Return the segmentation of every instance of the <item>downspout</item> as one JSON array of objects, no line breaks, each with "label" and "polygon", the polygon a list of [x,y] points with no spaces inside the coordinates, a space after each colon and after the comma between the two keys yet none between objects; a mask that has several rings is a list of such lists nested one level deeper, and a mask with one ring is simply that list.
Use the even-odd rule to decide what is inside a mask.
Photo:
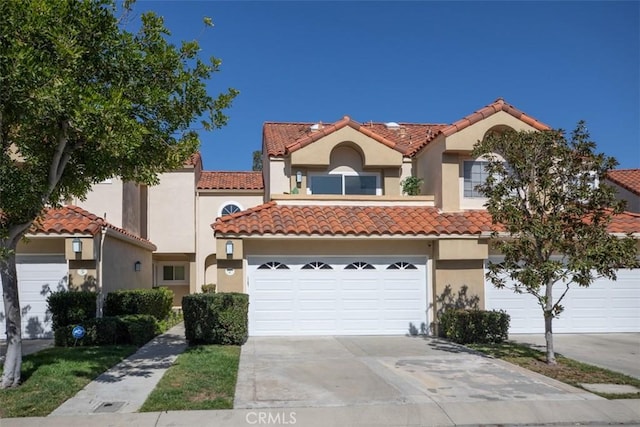
[{"label": "downspout", "polygon": [[104,242],[107,230],[107,226],[102,226],[101,231],[100,243],[99,247],[98,260],[98,287],[97,285],[98,297],[96,311],[96,317],[102,319],[104,298],[103,291],[103,250]]}]

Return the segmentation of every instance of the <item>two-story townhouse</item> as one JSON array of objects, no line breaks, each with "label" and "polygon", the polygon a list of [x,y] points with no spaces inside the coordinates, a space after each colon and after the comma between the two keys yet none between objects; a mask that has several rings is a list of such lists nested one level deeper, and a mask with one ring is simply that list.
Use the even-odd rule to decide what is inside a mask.
[{"label": "two-story townhouse", "polygon": [[[152,285],[172,288],[177,306],[184,294],[198,292],[205,283],[215,283],[219,292],[247,292],[250,297],[250,335],[356,334],[391,334],[427,331],[434,318],[439,296],[467,287],[467,296],[477,296],[481,308],[503,308],[511,312],[513,332],[533,332],[543,328],[536,302],[524,296],[494,289],[484,278],[486,261],[496,255],[489,246],[491,219],[483,207],[484,200],[473,188],[485,178],[482,160],[469,157],[474,144],[490,132],[513,130],[543,130],[549,127],[500,99],[452,124],[359,123],[346,116],[334,123],[264,123],[262,139],[263,172],[203,171],[201,158],[197,153],[180,169],[162,174],[159,185],[150,188],[113,180],[96,185],[85,201],[74,201],[92,212],[104,213],[109,221],[152,241],[157,247],[152,259]],[[621,271],[615,286],[601,281],[569,300],[573,307],[555,325],[557,331],[640,331],[640,296],[639,271]],[[616,218],[610,232],[640,233],[640,216],[630,213]],[[402,181],[412,175],[424,180],[419,196],[402,195]]]},{"label": "two-story townhouse", "polygon": [[[468,297],[477,296],[481,308],[505,308],[512,316],[512,332],[543,331],[543,320],[534,298],[498,290],[484,280],[486,261],[499,255],[490,249],[491,218],[483,207],[485,200],[474,189],[485,177],[483,160],[469,157],[474,144],[490,133],[507,129],[536,131],[550,128],[500,99],[452,124],[358,123],[347,116],[334,123],[264,123],[263,136],[265,203],[233,215],[218,218],[213,225],[217,244],[218,290],[246,292],[250,297],[249,327],[251,335],[398,334],[425,331],[434,320],[438,297],[466,286]],[[588,290],[574,290],[566,304],[570,308],[555,325],[556,332],[599,331],[640,331],[640,275],[638,271],[620,271],[616,285],[599,280]],[[640,216],[628,212],[616,218],[609,229],[614,233],[640,232]],[[420,197],[401,195],[401,180],[413,175],[425,180]]]}]

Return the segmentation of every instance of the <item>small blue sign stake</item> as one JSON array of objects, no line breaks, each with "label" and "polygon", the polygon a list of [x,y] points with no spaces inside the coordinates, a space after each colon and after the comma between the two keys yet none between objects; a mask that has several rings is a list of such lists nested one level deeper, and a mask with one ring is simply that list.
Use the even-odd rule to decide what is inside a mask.
[{"label": "small blue sign stake", "polygon": [[73,338],[75,339],[74,346],[77,344],[77,339],[82,339],[85,335],[86,332],[83,326],[79,325],[73,328],[72,333]]}]

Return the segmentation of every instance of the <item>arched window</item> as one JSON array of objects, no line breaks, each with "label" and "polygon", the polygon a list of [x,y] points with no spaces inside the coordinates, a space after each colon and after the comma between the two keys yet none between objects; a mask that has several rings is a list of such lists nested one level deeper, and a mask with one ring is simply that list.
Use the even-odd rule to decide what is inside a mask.
[{"label": "arched window", "polygon": [[224,205],[222,209],[221,208],[220,216],[230,215],[241,211],[242,210],[237,204],[233,203],[229,203],[225,205]]},{"label": "arched window", "polygon": [[290,268],[286,265],[278,262],[268,262],[259,266],[258,269],[263,270],[279,270],[288,269]]},{"label": "arched window", "polygon": [[392,264],[387,267],[388,270],[414,270],[418,268],[414,265],[410,263],[404,262],[400,261],[402,262],[397,262]]},{"label": "arched window", "polygon": [[331,270],[332,268],[331,266],[323,262],[311,262],[305,265],[300,269],[305,270]]},{"label": "arched window", "polygon": [[368,263],[364,262],[355,262],[350,264],[345,267],[345,270],[369,270],[374,269],[376,268],[372,265]]}]

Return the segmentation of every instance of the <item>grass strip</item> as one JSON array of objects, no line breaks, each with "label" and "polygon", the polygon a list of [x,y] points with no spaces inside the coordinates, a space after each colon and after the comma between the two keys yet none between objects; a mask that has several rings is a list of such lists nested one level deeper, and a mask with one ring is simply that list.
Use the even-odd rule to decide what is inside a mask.
[{"label": "grass strip", "polygon": [[221,409],[233,409],[233,404],[240,353],[240,346],[202,345],[188,348],[185,352],[179,355],[175,363],[165,374],[141,408],[140,412],[179,410]]},{"label": "grass strip", "polygon": [[[556,353],[557,365],[550,365],[546,363],[546,357],[545,353],[525,345],[512,342],[507,342],[499,344],[467,344],[466,346],[482,353],[514,364],[570,385],[584,389],[580,384],[614,384],[635,386],[640,389],[640,380],[630,376],[570,359]],[[612,394],[591,392],[609,399],[640,399],[640,393]]]},{"label": "grass strip", "polygon": [[47,349],[23,357],[21,376],[22,384],[15,388],[0,390],[0,418],[46,416],[68,399],[75,395],[90,382],[102,373],[133,353],[138,348],[134,346],[102,346],[100,347],[59,347]]}]

